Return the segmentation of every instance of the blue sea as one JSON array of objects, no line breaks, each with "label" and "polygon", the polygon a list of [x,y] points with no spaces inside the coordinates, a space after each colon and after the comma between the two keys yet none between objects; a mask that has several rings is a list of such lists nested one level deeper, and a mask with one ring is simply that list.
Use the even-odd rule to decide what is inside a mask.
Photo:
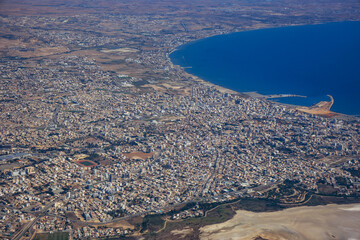
[{"label": "blue sea", "polygon": [[334,96],[335,102],[331,110],[341,113],[352,115],[360,115],[360,22],[339,22],[333,23],[255,30],[216,36],[196,41],[182,46],[170,55],[172,62],[185,68],[186,71],[207,81],[240,92],[246,92],[255,91],[261,94],[294,94],[306,96],[306,98],[280,98],[276,100],[285,103],[306,106],[310,106],[324,100],[329,101],[327,94]]}]

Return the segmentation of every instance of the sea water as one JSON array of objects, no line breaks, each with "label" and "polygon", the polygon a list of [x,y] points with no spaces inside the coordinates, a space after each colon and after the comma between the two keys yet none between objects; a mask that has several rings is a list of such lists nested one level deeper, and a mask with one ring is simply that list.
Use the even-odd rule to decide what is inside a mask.
[{"label": "sea water", "polygon": [[335,102],[331,110],[342,113],[353,115],[360,115],[360,22],[339,22],[323,24],[285,27],[255,30],[216,36],[189,43],[178,48],[170,57],[174,64],[184,67],[186,71],[207,81],[240,92],[256,91],[261,94],[294,94],[306,96],[306,98],[280,98],[276,100],[285,103],[306,106],[310,106],[324,100],[329,101],[328,94],[334,97]]}]

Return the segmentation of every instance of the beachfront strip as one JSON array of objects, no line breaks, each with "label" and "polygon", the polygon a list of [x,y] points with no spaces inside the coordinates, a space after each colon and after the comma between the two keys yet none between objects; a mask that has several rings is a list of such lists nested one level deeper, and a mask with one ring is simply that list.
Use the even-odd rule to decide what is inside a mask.
[{"label": "beachfront strip", "polygon": [[[75,239],[131,234],[134,228],[116,225],[116,218],[163,212],[178,204],[193,201],[217,202],[240,197],[261,197],[267,189],[287,179],[298,180],[298,186],[316,192],[320,184],[332,187],[334,195],[359,196],[360,180],[358,176],[360,136],[359,120],[355,118],[328,119],[301,113],[292,108],[222,90],[195,80],[181,69],[171,64],[168,55],[171,50],[188,41],[235,30],[248,29],[225,24],[219,28],[192,30],[190,23],[186,23],[187,31],[177,31],[185,24],[168,25],[169,19],[146,16],[105,16],[86,16],[65,17],[15,17],[1,18],[2,26],[28,34],[37,41],[31,43],[35,49],[15,45],[3,51],[1,61],[0,161],[0,237],[18,239],[29,229],[37,231],[69,231]],[[100,34],[85,30],[90,22],[94,31],[103,31],[110,23],[126,31],[113,35],[113,28]],[[173,27],[172,33],[161,32],[161,25]],[[272,26],[291,24],[276,18]],[[111,225],[96,228],[88,226],[107,223]],[[189,214],[180,213],[185,217],[199,215],[196,211]]]}]

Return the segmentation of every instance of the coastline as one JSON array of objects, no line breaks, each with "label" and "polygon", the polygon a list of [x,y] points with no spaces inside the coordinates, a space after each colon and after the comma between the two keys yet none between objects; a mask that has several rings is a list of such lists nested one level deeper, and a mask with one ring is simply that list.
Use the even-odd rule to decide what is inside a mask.
[{"label": "coastline", "polygon": [[[230,94],[239,95],[246,98],[250,98],[261,99],[272,103],[278,105],[290,108],[302,112],[313,115],[318,115],[324,117],[332,118],[347,119],[360,119],[360,116],[355,115],[349,115],[341,113],[330,111],[330,109],[321,110],[321,109],[313,109],[319,104],[323,103],[325,101],[322,101],[310,107],[292,104],[283,103],[275,101],[269,100],[275,98],[280,98],[278,97],[272,97],[276,95],[282,97],[281,95],[294,95],[290,97],[301,97],[305,98],[306,96],[297,95],[291,94],[279,94],[263,95],[256,92],[240,92],[218,85],[205,80],[187,72],[186,72],[184,68],[178,65],[174,65],[171,61],[172,67],[181,69],[183,75],[192,78],[192,80],[205,86],[212,87],[222,93],[226,93]],[[289,96],[282,96],[287,97]]]},{"label": "coastline", "polygon": [[[192,44],[196,42],[219,36],[229,35],[231,34],[250,31],[277,29],[278,28],[286,28],[306,26],[310,26],[328,24],[336,23],[355,22],[360,22],[360,21],[341,21],[339,22],[336,21],[332,22],[321,22],[309,24],[298,24],[279,26],[272,26],[264,28],[260,28],[250,29],[239,31],[230,32],[219,34],[212,35],[207,37],[187,42],[181,45],[177,46],[170,50],[166,55],[172,69],[177,69],[181,71],[184,76],[190,77],[196,82],[200,83],[205,86],[213,87],[222,93],[236,94],[241,96],[265,100],[274,104],[290,108],[308,114],[331,118],[350,119],[360,119],[360,115],[353,115],[337,112],[331,111],[330,109],[334,101],[332,97],[330,102],[322,101],[315,103],[311,106],[299,105],[295,104],[283,103],[277,101],[273,101],[270,99],[293,97],[298,97],[305,98],[308,96],[299,95],[290,93],[278,94],[269,94],[265,95],[261,94],[256,91],[246,92],[237,91],[205,80],[197,76],[186,71],[186,68],[192,68],[190,67],[183,67],[174,63],[170,57],[171,54],[179,50],[188,44]],[[325,108],[319,106],[323,105],[327,103],[331,103],[330,108],[325,107]]]},{"label": "coastline", "polygon": [[[308,94],[309,99],[297,98],[287,92],[301,94],[303,87],[312,87],[309,83],[292,89],[273,81],[282,71],[269,64],[280,61],[278,53],[265,62],[273,71],[274,75],[266,73],[263,60],[254,65],[255,71],[266,77],[264,81],[257,82],[255,77],[245,74],[226,79],[240,82],[239,89],[224,80],[234,71],[225,69],[229,59],[240,70],[245,64],[237,59],[250,62],[251,58],[236,50],[248,46],[244,41],[234,42],[235,46],[216,40],[219,46],[228,46],[231,52],[220,50],[218,55],[223,64],[209,65],[210,55],[197,51],[207,38],[259,30],[258,36],[264,36],[261,42],[268,42],[265,29],[298,27],[348,20],[360,20],[360,3],[327,2],[309,3],[304,2],[208,1],[107,1],[85,4],[70,1],[56,2],[37,0],[31,3],[18,3],[4,2],[1,18],[3,32],[1,36],[2,70],[2,119],[0,155],[7,157],[2,163],[1,204],[0,239],[41,239],[45,238],[98,239],[200,239],[200,229],[205,226],[226,222],[234,217],[237,211],[249,211],[255,213],[273,213],[300,206],[360,203],[359,185],[360,139],[358,129],[360,121],[338,121],[298,112],[295,107],[283,102],[307,104],[324,98]],[[183,54],[181,46],[188,43],[189,50],[205,61]],[[252,88],[263,94],[284,93],[257,97],[242,91]],[[210,66],[209,70],[197,71],[197,63]],[[294,75],[289,75],[288,81],[298,81],[297,72],[293,70]],[[224,78],[218,78],[211,69],[217,70]],[[237,58],[225,57],[232,52],[236,53]],[[27,156],[15,157],[16,153],[27,153]],[[204,41],[191,48],[193,41]],[[258,48],[257,53],[266,53],[265,49]],[[270,88],[266,92],[255,87]],[[254,47],[260,46],[260,42],[254,41]],[[173,67],[171,59],[180,65]],[[291,69],[282,64],[277,64],[284,69]],[[275,49],[271,42],[267,49]],[[252,51],[254,58],[262,58]]]}]

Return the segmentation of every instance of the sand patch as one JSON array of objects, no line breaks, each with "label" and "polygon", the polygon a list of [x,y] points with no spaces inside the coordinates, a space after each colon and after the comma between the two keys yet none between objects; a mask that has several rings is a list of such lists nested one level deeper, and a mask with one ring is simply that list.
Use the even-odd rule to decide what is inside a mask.
[{"label": "sand patch", "polygon": [[360,230],[359,228],[360,216],[359,212],[360,208],[360,204],[354,204],[350,205],[331,205],[311,207],[300,207],[288,209],[283,211],[273,212],[256,213],[242,210],[238,211],[234,218],[224,223],[206,226],[201,229],[201,239],[219,239],[223,240],[228,239],[236,240],[255,239],[259,237],[266,239],[277,240],[298,240],[302,239],[307,240],[350,239],[360,239]]},{"label": "sand patch", "polygon": [[193,231],[193,229],[188,227],[185,228],[180,230],[174,230],[170,232],[178,237],[183,238],[184,238],[188,235],[192,233]]},{"label": "sand patch", "polygon": [[307,113],[315,115],[318,115],[326,117],[333,117],[339,114],[336,113],[331,111],[330,110],[334,102],[334,100],[332,96],[330,95],[326,95],[332,99],[328,102],[326,101],[322,101],[313,106],[309,107],[298,107],[297,110]]},{"label": "sand patch", "polygon": [[114,228],[132,229],[136,228],[135,227],[126,221],[124,220],[120,220],[118,221],[112,222],[101,226],[104,226]]},{"label": "sand patch", "polygon": [[139,51],[137,49],[127,48],[119,48],[117,49],[105,49],[101,50],[101,52],[106,53],[134,53]]},{"label": "sand patch", "polygon": [[129,159],[143,159],[143,160],[151,157],[155,154],[153,153],[149,153],[137,152],[133,152],[131,153],[123,153],[124,156]]}]

